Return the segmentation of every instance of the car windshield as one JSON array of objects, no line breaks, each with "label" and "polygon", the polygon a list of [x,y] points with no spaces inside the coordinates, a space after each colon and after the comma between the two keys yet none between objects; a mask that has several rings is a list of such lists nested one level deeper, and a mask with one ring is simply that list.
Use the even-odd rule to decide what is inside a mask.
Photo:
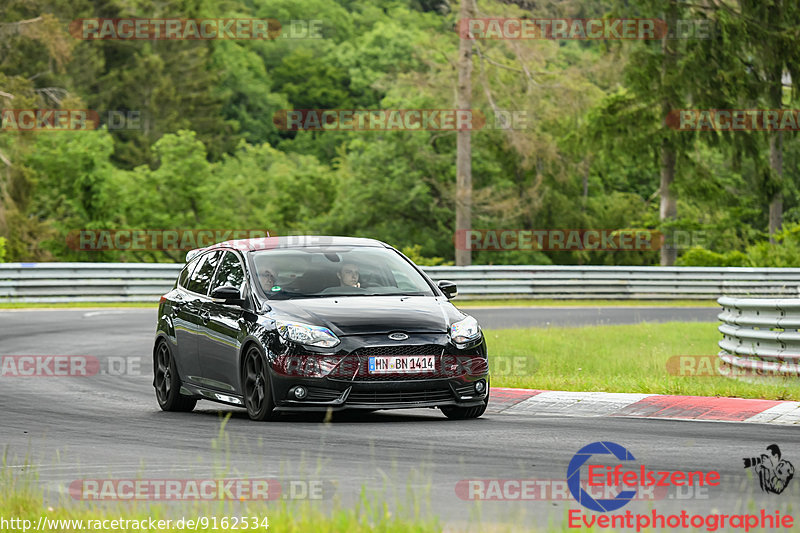
[{"label": "car windshield", "polygon": [[366,296],[379,295],[428,296],[434,295],[428,283],[403,257],[393,250],[379,247],[311,247],[250,252],[259,285],[270,299],[284,299],[322,297]]}]

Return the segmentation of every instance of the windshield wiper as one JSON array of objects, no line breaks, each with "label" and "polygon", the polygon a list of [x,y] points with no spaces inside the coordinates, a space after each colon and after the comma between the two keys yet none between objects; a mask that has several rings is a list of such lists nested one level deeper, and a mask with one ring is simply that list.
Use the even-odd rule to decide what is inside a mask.
[{"label": "windshield wiper", "polygon": [[271,291],[269,292],[270,296],[269,300],[278,300],[296,298],[310,298],[319,297],[322,295],[316,294],[311,294],[296,292],[282,290],[274,292]]}]

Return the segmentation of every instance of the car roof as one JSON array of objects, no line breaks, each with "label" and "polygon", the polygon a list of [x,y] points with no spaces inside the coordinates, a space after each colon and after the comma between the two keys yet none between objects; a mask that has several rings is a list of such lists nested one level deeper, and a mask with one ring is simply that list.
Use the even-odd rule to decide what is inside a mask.
[{"label": "car roof", "polygon": [[210,246],[191,250],[187,252],[186,261],[190,261],[200,253],[217,249],[235,249],[245,252],[276,249],[285,249],[330,246],[363,247],[378,247],[389,248],[387,244],[375,239],[335,236],[301,235],[293,236],[271,237],[230,240],[214,244]]}]

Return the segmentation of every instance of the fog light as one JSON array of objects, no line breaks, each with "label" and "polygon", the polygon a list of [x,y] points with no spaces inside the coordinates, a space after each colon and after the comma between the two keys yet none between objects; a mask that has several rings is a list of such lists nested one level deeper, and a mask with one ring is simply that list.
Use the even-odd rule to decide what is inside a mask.
[{"label": "fog light", "polygon": [[294,396],[297,400],[301,400],[305,398],[307,395],[307,391],[305,387],[299,386],[294,388]]},{"label": "fog light", "polygon": [[481,380],[476,382],[474,387],[477,394],[483,394],[485,390],[486,386],[484,381]]}]

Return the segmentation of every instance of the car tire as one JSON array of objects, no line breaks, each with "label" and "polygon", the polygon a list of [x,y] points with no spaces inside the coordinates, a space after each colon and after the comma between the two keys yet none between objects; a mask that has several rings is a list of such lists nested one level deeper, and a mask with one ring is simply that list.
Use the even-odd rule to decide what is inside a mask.
[{"label": "car tire", "polygon": [[244,401],[249,417],[253,420],[262,421],[273,418],[275,414],[274,409],[275,405],[273,400],[270,380],[266,360],[261,350],[257,345],[253,344],[247,349],[242,369],[242,382]]},{"label": "car tire", "polygon": [[166,342],[162,339],[156,346],[154,361],[154,383],[158,404],[163,411],[184,412],[189,412],[193,410],[197,403],[196,399],[180,394],[181,383],[173,356]]},{"label": "car tire", "polygon": [[457,407],[449,406],[440,408],[442,412],[448,419],[455,420],[475,419],[483,415],[488,405],[489,397],[489,389],[487,383],[487,394],[485,400],[481,405],[473,407]]}]

